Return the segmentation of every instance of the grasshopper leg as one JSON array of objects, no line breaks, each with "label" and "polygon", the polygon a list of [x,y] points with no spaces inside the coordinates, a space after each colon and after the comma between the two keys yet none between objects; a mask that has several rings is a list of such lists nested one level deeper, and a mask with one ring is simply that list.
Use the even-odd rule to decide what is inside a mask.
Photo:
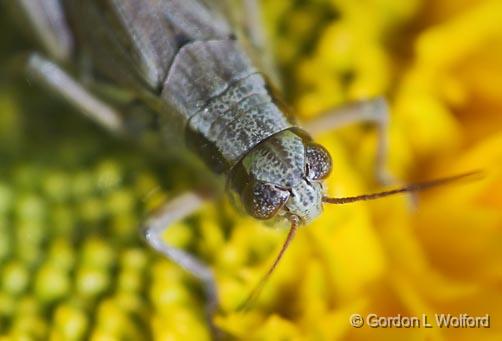
[{"label": "grasshopper leg", "polygon": [[211,269],[193,256],[184,251],[169,245],[163,239],[163,235],[173,223],[182,219],[198,210],[206,200],[202,197],[194,192],[188,192],[177,197],[168,202],[158,213],[150,218],[144,227],[143,233],[146,240],[150,246],[183,268],[196,278],[202,282],[207,299],[207,312],[209,321],[216,310],[218,305],[218,299],[215,280]]},{"label": "grasshopper leg", "polygon": [[11,10],[11,14],[25,20],[34,35],[39,41],[47,54],[52,58],[60,62],[64,62],[68,60],[73,51],[74,45],[74,40],[72,34],[65,17],[62,0],[6,0],[7,9]]},{"label": "grasshopper leg", "polygon": [[35,53],[28,57],[27,68],[29,75],[33,77],[69,102],[80,110],[88,117],[105,127],[113,133],[120,134],[124,132],[122,120],[118,112],[96,97],[55,63],[50,60],[45,58]]},{"label": "grasshopper leg", "polygon": [[352,124],[369,122],[375,124],[377,129],[378,137],[375,162],[375,176],[378,182],[382,184],[388,184],[394,182],[393,177],[387,172],[385,167],[387,158],[388,142],[389,109],[386,100],[382,97],[377,97],[372,99],[352,103],[336,108],[329,110],[315,119],[307,123],[305,126],[308,132],[314,135],[344,127]]}]

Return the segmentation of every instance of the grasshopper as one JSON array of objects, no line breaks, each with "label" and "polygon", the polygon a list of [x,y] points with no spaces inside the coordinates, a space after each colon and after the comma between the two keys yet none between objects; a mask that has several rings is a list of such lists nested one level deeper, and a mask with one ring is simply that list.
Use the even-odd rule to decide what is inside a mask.
[{"label": "grasshopper", "polygon": [[[331,198],[326,196],[323,181],[330,174],[332,166],[329,152],[311,138],[314,134],[359,122],[372,122],[378,130],[375,171],[378,180],[389,179],[384,170],[387,142],[388,106],[383,98],[370,99],[330,110],[319,118],[301,127],[291,118],[274,90],[276,78],[261,29],[258,4],[253,0],[220,1],[188,0],[9,0],[8,5],[27,21],[44,52],[34,53],[27,59],[26,68],[35,79],[70,102],[82,112],[115,134],[142,142],[149,136],[149,146],[162,154],[176,143],[187,146],[189,151],[203,162],[215,177],[225,178],[228,191],[249,215],[261,220],[278,219],[289,221],[291,227],[285,243],[270,269],[250,297],[254,298],[279,262],[299,227],[309,223],[321,214],[323,203],[338,204],[379,198],[388,195],[421,190],[464,177],[472,173],[409,186],[389,191],[346,198]],[[145,223],[144,236],[149,245],[202,281],[207,295],[208,315],[218,307],[217,291],[213,274],[208,266],[186,252],[168,245],[161,237],[173,223],[195,212],[205,202],[205,197],[195,190],[183,194],[167,203],[164,208]]]}]

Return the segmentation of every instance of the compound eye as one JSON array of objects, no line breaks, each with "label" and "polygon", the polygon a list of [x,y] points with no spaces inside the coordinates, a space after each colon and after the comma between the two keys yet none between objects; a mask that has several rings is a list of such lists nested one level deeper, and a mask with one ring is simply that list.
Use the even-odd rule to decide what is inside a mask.
[{"label": "compound eye", "polygon": [[244,189],[242,196],[242,202],[247,212],[252,216],[258,219],[264,220],[272,218],[284,205],[287,201],[290,194],[288,191],[280,189],[270,184],[258,181],[251,183]]},{"label": "compound eye", "polygon": [[307,168],[308,172],[307,176],[313,180],[321,180],[327,178],[327,177],[331,171],[332,165],[332,161],[330,156],[327,150],[322,146],[318,144],[308,143],[305,148]]}]

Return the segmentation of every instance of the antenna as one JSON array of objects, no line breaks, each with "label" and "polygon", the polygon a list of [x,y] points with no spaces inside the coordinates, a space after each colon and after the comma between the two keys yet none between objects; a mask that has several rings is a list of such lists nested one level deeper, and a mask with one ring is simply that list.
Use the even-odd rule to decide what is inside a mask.
[{"label": "antenna", "polygon": [[344,204],[362,201],[373,200],[397,194],[421,191],[432,188],[437,186],[444,185],[461,180],[467,180],[470,178],[473,180],[482,176],[483,172],[478,170],[449,177],[442,178],[420,183],[412,184],[399,188],[391,190],[380,192],[350,197],[335,198],[327,197],[323,197],[323,202],[331,204]]},{"label": "antenna", "polygon": [[243,304],[239,307],[238,311],[244,311],[248,310],[252,303],[260,294],[264,286],[280,262],[294,237],[295,237],[298,228],[299,222],[299,218],[293,215],[290,217],[291,225],[290,230],[282,247],[275,259],[272,265],[267,272],[256,286]]}]

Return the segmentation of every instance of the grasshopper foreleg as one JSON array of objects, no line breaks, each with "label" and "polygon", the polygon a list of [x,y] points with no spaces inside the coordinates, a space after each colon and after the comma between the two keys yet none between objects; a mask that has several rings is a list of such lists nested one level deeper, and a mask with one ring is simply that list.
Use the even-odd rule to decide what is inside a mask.
[{"label": "grasshopper foreleg", "polygon": [[123,122],[119,114],[108,105],[96,97],[55,63],[50,60],[45,58],[38,54],[34,53],[28,58],[27,65],[28,74],[46,86],[69,102],[81,111],[88,117],[102,125],[115,134],[124,134]]},{"label": "grasshopper foreleg", "polygon": [[215,281],[213,274],[209,267],[188,253],[184,251],[169,245],[163,239],[164,234],[174,222],[178,221],[188,216],[198,210],[205,201],[203,197],[193,192],[189,192],[181,195],[171,200],[156,214],[149,219],[144,228],[144,236],[147,242],[156,250],[164,255],[172,261],[180,266],[202,282],[207,298],[207,311],[208,317],[210,320],[218,305],[218,299]]},{"label": "grasshopper foreleg", "polygon": [[336,108],[327,111],[319,117],[307,123],[305,126],[308,132],[314,135],[329,131],[338,129],[352,124],[369,122],[376,125],[378,137],[376,149],[375,168],[375,176],[378,182],[382,184],[388,184],[393,182],[393,178],[386,170],[386,165],[388,146],[388,138],[389,110],[386,100],[381,96],[376,98],[352,103]]}]

